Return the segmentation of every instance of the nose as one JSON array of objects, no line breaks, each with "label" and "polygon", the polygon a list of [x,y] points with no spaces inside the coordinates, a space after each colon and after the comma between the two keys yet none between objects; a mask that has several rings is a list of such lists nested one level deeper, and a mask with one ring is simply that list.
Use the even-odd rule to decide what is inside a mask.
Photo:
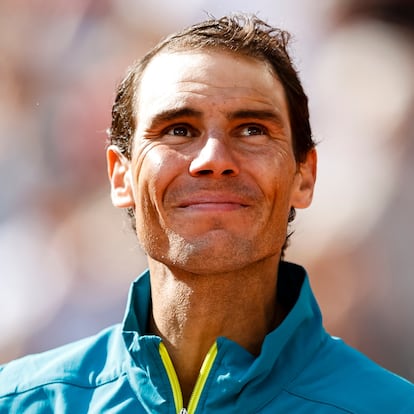
[{"label": "nose", "polygon": [[207,175],[216,178],[224,176],[236,176],[239,172],[239,168],[230,148],[228,143],[222,141],[223,139],[215,137],[208,137],[197,154],[192,160],[190,166],[189,171],[192,176],[203,176]]}]

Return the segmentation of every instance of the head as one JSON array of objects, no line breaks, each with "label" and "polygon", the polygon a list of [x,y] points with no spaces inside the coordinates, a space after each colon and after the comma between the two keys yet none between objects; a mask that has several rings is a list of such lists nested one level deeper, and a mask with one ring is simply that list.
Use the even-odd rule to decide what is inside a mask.
[{"label": "head", "polygon": [[[171,35],[159,43],[141,59],[131,66],[118,88],[112,112],[112,123],[109,132],[109,144],[118,146],[119,150],[127,159],[131,159],[134,137],[139,121],[137,114],[137,97],[140,92],[142,79],[145,71],[154,58],[163,53],[168,53],[192,51],[215,51],[230,52],[234,54],[264,62],[269,66],[282,85],[284,90],[291,130],[293,151],[296,162],[300,164],[305,160],[309,152],[313,150],[315,145],[312,139],[309,117],[307,97],[304,92],[297,73],[288,52],[288,45],[290,37],[287,32],[274,28],[256,17],[248,15],[234,15],[234,16],[208,20]],[[135,227],[134,208],[130,207],[128,212]],[[289,216],[289,222],[295,218],[295,210],[292,205]],[[288,236],[281,254],[287,246]]]}]

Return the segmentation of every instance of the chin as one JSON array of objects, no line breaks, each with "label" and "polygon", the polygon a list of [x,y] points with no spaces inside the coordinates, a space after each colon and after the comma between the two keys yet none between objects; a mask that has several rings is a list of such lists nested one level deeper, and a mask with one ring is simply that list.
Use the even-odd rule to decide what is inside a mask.
[{"label": "chin", "polygon": [[188,273],[204,275],[213,274],[234,272],[244,268],[255,262],[262,260],[263,256],[257,257],[253,257],[252,252],[254,252],[250,243],[243,242],[243,245],[231,243],[227,245],[225,244],[217,244],[213,245],[209,243],[196,244],[186,243],[178,248],[171,249],[167,259],[164,264]]},{"label": "chin", "polygon": [[143,246],[144,250],[151,259],[161,263],[170,268],[193,274],[205,274],[234,272],[266,259],[280,254],[281,246],[276,246],[275,239],[265,241],[265,238],[249,239],[245,237],[238,237],[227,232],[219,231],[215,231],[196,237],[187,237],[175,232],[170,231],[164,239],[165,243],[161,242],[160,238],[154,239],[155,243],[150,243],[145,246]]}]

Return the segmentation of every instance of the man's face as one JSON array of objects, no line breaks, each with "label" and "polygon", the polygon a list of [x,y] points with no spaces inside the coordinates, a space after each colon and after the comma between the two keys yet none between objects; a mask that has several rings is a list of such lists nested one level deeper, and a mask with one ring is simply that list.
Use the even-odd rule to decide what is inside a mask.
[{"label": "man's face", "polygon": [[[133,206],[136,210],[137,237],[149,258],[194,273],[209,273],[232,271],[267,258],[278,258],[286,237],[288,215],[291,207],[303,207],[310,202],[312,188],[305,193],[301,168],[295,163],[287,104],[283,87],[268,65],[257,60],[221,51],[162,53],[154,58],[144,72],[137,96],[136,109],[137,128],[134,137],[131,162],[112,154],[113,163],[122,166],[124,197],[118,204],[113,196],[114,204],[123,207]],[[112,179],[114,188],[117,180]]]}]

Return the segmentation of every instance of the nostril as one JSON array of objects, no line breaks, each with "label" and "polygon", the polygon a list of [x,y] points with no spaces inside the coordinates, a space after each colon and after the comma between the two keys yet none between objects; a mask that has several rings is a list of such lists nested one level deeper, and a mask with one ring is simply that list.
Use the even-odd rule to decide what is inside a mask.
[{"label": "nostril", "polygon": [[198,171],[198,175],[208,175],[213,173],[213,171],[211,170],[206,169]]},{"label": "nostril", "polygon": [[[213,175],[214,173],[214,171],[209,169],[204,169],[197,171],[197,173],[198,176],[202,176]],[[234,170],[232,169],[226,169],[221,172],[221,175],[230,176],[234,174]]]}]

